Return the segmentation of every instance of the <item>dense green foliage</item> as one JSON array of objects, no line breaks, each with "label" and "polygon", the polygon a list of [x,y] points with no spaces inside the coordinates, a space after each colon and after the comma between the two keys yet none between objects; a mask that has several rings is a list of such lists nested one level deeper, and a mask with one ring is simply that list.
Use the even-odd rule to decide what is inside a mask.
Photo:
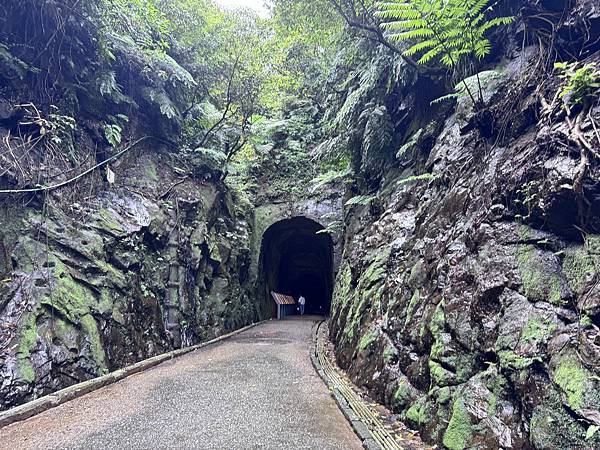
[{"label": "dense green foliage", "polygon": [[560,71],[560,77],[565,80],[564,86],[560,92],[560,97],[569,105],[573,105],[582,104],[590,100],[597,93],[600,88],[600,71],[594,63],[590,63],[581,65],[576,63],[562,63],[555,63],[555,68]]},{"label": "dense green foliage", "polygon": [[298,97],[310,97],[317,101],[322,99],[323,92],[322,88],[325,84],[329,73],[332,68],[343,30],[341,18],[323,1],[315,1],[275,0],[273,7],[273,17],[272,22],[275,32],[274,37],[269,46],[273,59],[274,72],[270,81],[271,85],[271,92],[277,96],[282,95],[288,100]]},{"label": "dense green foliage", "polygon": [[[511,20],[507,18],[488,18],[492,11],[487,0],[450,1],[410,0],[384,2],[345,0],[271,0],[271,18],[259,17],[253,10],[226,10],[211,0],[71,0],[46,3],[41,0],[9,1],[0,35],[1,77],[10,80],[36,79],[30,83],[40,89],[30,94],[40,113],[39,119],[49,120],[50,108],[55,106],[57,116],[77,118],[73,131],[81,127],[81,121],[93,118],[103,145],[115,148],[123,145],[141,131],[153,135],[185,155],[199,155],[195,149],[211,149],[223,153],[227,165],[235,160],[246,162],[242,170],[247,171],[265,144],[259,137],[266,127],[277,126],[289,132],[291,145],[275,146],[281,153],[289,147],[314,148],[320,136],[341,131],[360,111],[366,97],[386,76],[390,81],[397,70],[387,52],[394,49],[388,42],[411,41],[405,56],[420,54],[419,63],[439,61],[452,67],[469,58],[482,58],[491,51],[486,31]],[[333,155],[324,147],[317,148],[318,159],[331,159],[322,169],[346,171],[348,155]],[[316,106],[309,123],[301,124],[290,113],[299,100]],[[150,130],[134,130],[141,121],[127,119],[142,114],[155,124]],[[385,51],[377,64],[372,64],[372,52],[379,43]],[[322,118],[326,102],[340,102],[340,107]],[[473,87],[463,83],[465,91],[472,97]],[[66,147],[73,148],[73,142],[62,140]],[[27,30],[20,29],[18,23],[28,23]],[[7,86],[5,93],[17,92]],[[39,55],[32,48],[44,49]]]},{"label": "dense green foliage", "polygon": [[476,57],[480,59],[488,55],[491,49],[490,41],[486,36],[487,31],[500,25],[510,23],[513,19],[509,17],[498,17],[486,20],[486,14],[490,12],[489,0],[396,0],[377,3],[378,12],[375,14],[386,21],[382,26],[388,33],[388,37],[393,41],[416,40],[404,53],[408,56],[422,54],[418,62],[425,65],[438,57],[445,66],[455,67],[464,57]]},{"label": "dense green foliage", "polygon": [[[486,17],[492,10],[489,0],[393,0],[377,3],[376,16],[384,20],[382,27],[387,33],[387,38],[394,42],[410,41],[411,45],[403,54],[410,57],[419,54],[418,64],[427,64],[438,59],[447,67],[456,68],[463,60],[475,58],[482,59],[491,52],[491,43],[485,34],[492,28],[510,23],[513,17],[495,17],[490,19]],[[476,101],[468,85],[464,82],[464,88],[475,104]],[[478,86],[478,101],[483,102],[481,86]]]}]

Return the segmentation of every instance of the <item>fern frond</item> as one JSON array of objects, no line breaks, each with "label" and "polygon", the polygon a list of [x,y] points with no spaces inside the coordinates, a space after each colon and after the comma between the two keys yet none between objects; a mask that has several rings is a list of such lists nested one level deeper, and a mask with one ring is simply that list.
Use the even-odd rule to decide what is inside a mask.
[{"label": "fern frond", "polygon": [[396,19],[412,17],[416,16],[418,17],[423,15],[417,10],[410,5],[406,7],[394,8],[383,11],[383,10],[375,12],[375,15],[380,18],[387,19]]},{"label": "fern frond", "polygon": [[409,1],[400,1],[402,0],[395,1],[384,1],[376,2],[375,7],[378,11],[386,11],[396,9],[409,8],[413,7]]},{"label": "fern frond", "polygon": [[371,202],[375,197],[374,195],[361,195],[353,197],[352,198],[345,202],[345,206],[352,206],[356,205],[365,206],[369,205]]},{"label": "fern frond", "polygon": [[407,50],[402,53],[406,56],[412,56],[419,52],[423,51],[440,44],[439,40],[435,39],[431,39],[424,41],[422,41],[412,46]]},{"label": "fern frond", "polygon": [[310,183],[314,183],[312,190],[314,192],[326,185],[334,182],[338,182],[344,180],[352,174],[352,170],[350,168],[346,168],[342,170],[335,170],[324,173],[319,175],[310,181]]},{"label": "fern frond", "polygon": [[440,33],[439,37],[445,41],[449,41],[461,37],[463,33],[463,30],[457,29],[451,29]]},{"label": "fern frond", "polygon": [[375,14],[379,16],[380,14],[384,14],[391,11],[395,11],[407,9],[414,9],[413,5],[408,1],[390,1],[386,2],[376,2],[375,7],[376,11]]},{"label": "fern frond", "polygon": [[482,34],[492,28],[503,25],[507,25],[513,22],[515,17],[511,16],[509,17],[501,17],[492,19],[482,25],[477,29],[478,33]]},{"label": "fern frond", "polygon": [[334,234],[340,232],[343,228],[343,222],[339,220],[336,220],[331,223],[325,228],[317,231],[316,234]]},{"label": "fern frond", "polygon": [[[456,63],[453,58],[451,54],[447,53],[445,53],[441,58],[441,62],[445,65],[449,67],[452,67],[456,65]],[[423,62],[424,65],[427,62]],[[421,62],[421,60],[418,61]],[[423,57],[422,60],[424,59]]]},{"label": "fern frond", "polygon": [[[418,63],[422,64],[426,64],[433,59],[440,55],[443,51],[442,45],[438,45],[424,54],[418,61]],[[444,63],[444,58],[448,55],[444,55],[446,56],[442,57],[442,62],[447,65],[452,66],[454,62],[450,62],[449,64]]]},{"label": "fern frond", "polygon": [[488,39],[484,39],[476,43],[474,50],[475,54],[478,59],[482,59],[483,58],[489,54],[491,50],[491,44]]},{"label": "fern frond", "polygon": [[459,49],[465,49],[469,50],[470,48],[470,42],[467,40],[463,39],[460,37],[456,37],[452,39],[446,39],[444,40],[444,44],[445,48],[452,52]]},{"label": "fern frond", "polygon": [[170,119],[175,119],[179,117],[179,113],[176,106],[165,91],[161,89],[157,89],[146,87],[142,89],[142,94],[145,99],[159,108],[161,114]]},{"label": "fern frond", "polygon": [[430,102],[430,105],[434,105],[450,99],[459,98],[461,97],[461,93],[455,92],[440,97],[435,99]]},{"label": "fern frond", "polygon": [[[424,16],[421,13],[415,10],[405,10],[397,12],[389,12],[389,14],[383,15],[379,17],[386,20],[409,20],[421,18]],[[385,22],[381,25],[385,27],[390,22]]]},{"label": "fern frond", "polygon": [[470,7],[471,15],[474,16],[478,15],[486,8],[488,4],[488,0],[477,0],[474,2],[475,3],[471,2],[469,3],[474,3],[470,5]]},{"label": "fern frond", "polygon": [[421,15],[414,8],[411,4],[407,3],[401,3],[397,4],[391,3],[386,4],[378,4],[380,5],[374,14],[376,18],[387,20],[396,19],[411,18],[418,17]]},{"label": "fern frond", "polygon": [[396,30],[411,29],[420,28],[422,29],[427,27],[427,22],[422,19],[411,19],[407,20],[390,22],[386,23],[384,27],[387,30],[395,31]]},{"label": "fern frond", "polygon": [[485,18],[484,14],[478,14],[477,16],[473,17],[473,18],[470,22],[472,27],[478,27],[481,23],[481,22],[485,20]]},{"label": "fern frond", "polygon": [[406,143],[402,145],[396,154],[396,158],[399,159],[403,157],[406,153],[414,148],[418,145],[424,130],[421,128],[411,136]]},{"label": "fern frond", "polygon": [[121,89],[117,83],[116,78],[116,73],[113,71],[107,71],[101,72],[98,76],[98,85],[101,96],[105,96],[109,97],[114,94],[118,95],[122,95]]},{"label": "fern frond", "polygon": [[489,0],[388,0],[375,2],[376,14],[383,22],[381,26],[386,32],[387,37],[392,41],[399,42],[409,40],[415,43],[403,53],[408,56],[422,54],[418,61],[421,64],[426,64],[436,59],[448,67],[452,67],[469,57],[480,59],[491,53],[491,45],[485,34],[489,29],[512,22],[513,18],[505,17],[487,20],[486,14],[492,10]]},{"label": "fern frond", "polygon": [[449,99],[459,99],[468,97],[467,87],[470,91],[477,89],[479,84],[484,84],[491,83],[501,78],[501,74],[499,72],[492,70],[488,71],[484,71],[472,76],[466,78],[458,83],[454,88],[454,92],[443,96],[433,100],[429,103],[433,105]]},{"label": "fern frond", "polygon": [[433,30],[426,28],[420,29],[414,29],[409,31],[398,33],[394,33],[389,35],[390,39],[398,41],[402,41],[417,38],[429,37],[434,35]]}]

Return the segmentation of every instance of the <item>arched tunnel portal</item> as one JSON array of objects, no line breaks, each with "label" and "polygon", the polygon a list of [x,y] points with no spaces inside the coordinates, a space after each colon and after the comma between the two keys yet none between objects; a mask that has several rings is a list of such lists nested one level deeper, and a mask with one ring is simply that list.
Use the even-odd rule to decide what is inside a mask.
[{"label": "arched tunnel portal", "polygon": [[263,296],[272,318],[276,315],[276,306],[270,295],[271,291],[293,296],[297,300],[301,294],[306,298],[306,314],[328,315],[330,310],[334,276],[333,259],[333,243],[329,233],[317,233],[324,228],[318,223],[305,217],[295,217],[276,222],[265,231],[262,237],[259,265],[259,295]]}]

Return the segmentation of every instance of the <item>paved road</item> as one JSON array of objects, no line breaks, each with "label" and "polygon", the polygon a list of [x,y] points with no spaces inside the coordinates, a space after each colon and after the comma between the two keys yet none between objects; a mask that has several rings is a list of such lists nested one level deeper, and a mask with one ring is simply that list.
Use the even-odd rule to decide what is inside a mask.
[{"label": "paved road", "polygon": [[309,359],[312,321],[291,319],[266,323],[214,346],[199,350],[163,364],[45,412],[26,421],[0,429],[0,449],[6,449],[207,449],[361,449],[362,445],[329,395],[325,385],[314,371]]}]

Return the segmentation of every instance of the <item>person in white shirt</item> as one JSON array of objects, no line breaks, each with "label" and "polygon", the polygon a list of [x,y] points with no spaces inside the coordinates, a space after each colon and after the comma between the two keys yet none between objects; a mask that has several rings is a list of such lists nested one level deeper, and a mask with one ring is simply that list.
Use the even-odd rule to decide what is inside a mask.
[{"label": "person in white shirt", "polygon": [[306,300],[305,299],[301,294],[298,300],[298,301],[298,302],[300,310],[300,314],[303,315],[304,315],[305,305]]}]

